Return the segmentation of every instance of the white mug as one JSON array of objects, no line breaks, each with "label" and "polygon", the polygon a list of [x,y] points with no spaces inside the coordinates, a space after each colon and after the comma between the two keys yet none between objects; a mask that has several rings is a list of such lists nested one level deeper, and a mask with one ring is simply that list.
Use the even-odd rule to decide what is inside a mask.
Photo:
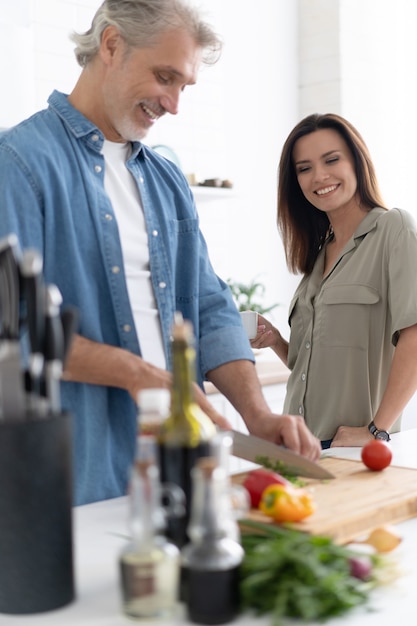
[{"label": "white mug", "polygon": [[257,336],[258,317],[258,313],[255,311],[249,310],[240,312],[242,323],[245,330],[249,339],[253,339]]}]

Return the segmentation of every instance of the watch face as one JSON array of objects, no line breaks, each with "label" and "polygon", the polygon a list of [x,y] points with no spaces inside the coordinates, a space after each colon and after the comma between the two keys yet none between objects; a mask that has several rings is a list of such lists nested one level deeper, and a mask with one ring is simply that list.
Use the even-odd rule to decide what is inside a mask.
[{"label": "watch face", "polygon": [[390,438],[388,433],[384,431],[380,431],[375,435],[375,439],[386,441],[389,441]]}]

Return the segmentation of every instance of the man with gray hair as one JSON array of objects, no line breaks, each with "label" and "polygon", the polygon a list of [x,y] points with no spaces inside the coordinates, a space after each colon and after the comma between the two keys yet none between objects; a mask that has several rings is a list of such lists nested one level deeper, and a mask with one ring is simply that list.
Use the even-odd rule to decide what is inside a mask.
[{"label": "man with gray hair", "polygon": [[210,380],[230,400],[252,433],[284,445],[316,461],[321,448],[300,417],[274,415],[265,402],[254,366],[253,354],[227,285],[214,273],[199,225],[192,193],[181,170],[140,142],[164,113],[177,114],[181,91],[196,82],[200,64],[216,62],[221,50],[221,41],[196,10],[181,0],[104,0],[87,33],[74,35],[76,57],[83,69],[70,96],[54,91],[48,101],[49,107],[6,132],[0,139],[0,235],[16,232],[22,247],[35,247],[43,254],[45,281],[58,285],[65,303],[77,306],[80,312],[79,334],[74,338],[62,385],[62,405],[74,415],[75,504],[79,504],[124,495],[136,441],[136,398],[141,388],[171,386],[170,332],[175,310],[193,323],[196,338],[198,386],[195,393],[199,403],[218,425],[228,425],[209,403],[202,389],[204,379]]}]

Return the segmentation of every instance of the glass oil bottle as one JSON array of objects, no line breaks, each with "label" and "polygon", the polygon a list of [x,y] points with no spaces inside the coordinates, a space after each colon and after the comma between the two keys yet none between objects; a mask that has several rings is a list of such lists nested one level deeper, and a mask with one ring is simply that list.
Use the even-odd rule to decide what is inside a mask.
[{"label": "glass oil bottle", "polygon": [[180,517],[172,517],[167,520],[166,534],[179,548],[188,542],[187,531],[189,520],[192,491],[191,471],[199,457],[210,455],[210,443],[215,435],[216,431],[214,424],[202,410],[194,399],[193,386],[195,382],[195,353],[193,327],[189,321],[183,319],[181,314],[176,313],[172,333],[172,345],[173,377],[170,414],[163,424],[158,438],[159,444],[159,458],[161,478],[162,483],[174,483],[182,489],[185,495],[185,514]]},{"label": "glass oil bottle", "polygon": [[167,540],[162,533],[165,524],[164,513],[161,503],[161,495],[159,471],[155,458],[157,448],[155,438],[149,435],[138,438],[138,452],[136,461],[132,469],[130,485],[130,518],[131,540],[120,556],[120,566],[123,606],[125,614],[132,618],[171,617],[177,610],[180,567],[180,554],[178,548]]}]

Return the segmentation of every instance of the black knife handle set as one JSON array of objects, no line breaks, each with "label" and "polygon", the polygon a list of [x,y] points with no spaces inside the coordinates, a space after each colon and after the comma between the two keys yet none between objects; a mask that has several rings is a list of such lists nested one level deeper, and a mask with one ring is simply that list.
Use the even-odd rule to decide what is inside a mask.
[{"label": "black knife handle set", "polygon": [[[76,308],[68,307],[61,312],[62,297],[59,289],[53,284],[45,285],[42,276],[43,262],[39,252],[30,248],[21,253],[17,238],[13,233],[0,241],[0,421],[19,421],[31,418],[39,418],[61,411],[60,394],[60,381],[64,364],[78,321],[78,314]],[[29,339],[29,348],[22,349],[21,342]]]},{"label": "black knife handle set", "polygon": [[[59,386],[64,362],[77,321],[76,313],[72,309],[60,313],[61,295],[56,286],[44,284],[42,277],[42,259],[36,251],[30,249],[21,254],[16,236],[10,235],[0,242],[0,613],[15,614],[28,614],[54,610],[72,602],[75,596],[74,585],[72,532],[72,416],[62,411],[60,403]],[[29,351],[24,349],[25,333],[29,336]]]}]

